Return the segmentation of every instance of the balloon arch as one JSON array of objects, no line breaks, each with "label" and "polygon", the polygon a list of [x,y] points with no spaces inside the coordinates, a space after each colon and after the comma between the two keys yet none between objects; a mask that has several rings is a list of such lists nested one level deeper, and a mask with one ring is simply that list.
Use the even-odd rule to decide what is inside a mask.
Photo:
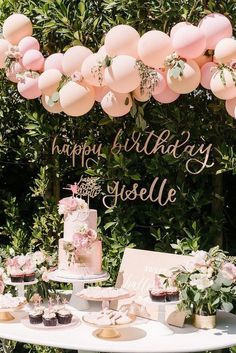
[{"label": "balloon arch", "polygon": [[5,69],[7,78],[16,84],[20,95],[27,99],[35,99],[41,97],[41,101],[45,109],[53,114],[63,112],[71,116],[81,116],[90,111],[96,101],[100,103],[103,110],[109,115],[115,117],[125,116],[130,110],[134,99],[138,101],[145,102],[153,96],[155,100],[161,103],[170,103],[176,101],[181,94],[187,94],[195,90],[199,85],[211,91],[217,97],[225,101],[226,109],[229,115],[236,118],[236,41],[232,36],[232,26],[228,18],[218,13],[213,13],[204,17],[197,26],[187,22],[181,22],[172,27],[170,35],[158,30],[150,30],[140,37],[139,33],[129,25],[118,25],[112,28],[105,36],[105,44],[94,54],[89,48],[82,46],[73,46],[64,53],[56,53],[45,58],[40,51],[40,45],[37,39],[32,36],[33,30],[32,24],[29,18],[22,14],[13,14],[5,20],[2,30],[3,37],[0,41],[0,68]]}]

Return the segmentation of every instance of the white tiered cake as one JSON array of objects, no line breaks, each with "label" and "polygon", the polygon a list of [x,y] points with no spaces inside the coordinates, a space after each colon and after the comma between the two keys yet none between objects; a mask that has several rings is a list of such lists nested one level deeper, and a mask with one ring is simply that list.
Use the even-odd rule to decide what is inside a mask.
[{"label": "white tiered cake", "polygon": [[89,276],[101,273],[102,259],[102,242],[97,239],[97,211],[94,209],[89,209],[88,205],[82,198],[74,197],[67,197],[59,201],[59,213],[64,215],[64,234],[63,238],[59,240],[59,252],[58,269],[62,276],[74,277]]}]

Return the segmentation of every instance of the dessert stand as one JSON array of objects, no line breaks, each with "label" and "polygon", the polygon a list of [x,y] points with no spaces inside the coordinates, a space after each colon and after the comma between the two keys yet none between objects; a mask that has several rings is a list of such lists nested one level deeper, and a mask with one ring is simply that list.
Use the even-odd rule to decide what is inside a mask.
[{"label": "dessert stand", "polygon": [[104,339],[110,339],[117,338],[121,336],[121,333],[119,332],[119,328],[124,328],[129,326],[135,321],[136,317],[133,315],[129,315],[130,319],[130,322],[126,324],[108,325],[100,325],[92,323],[86,318],[87,316],[88,315],[84,315],[82,318],[82,321],[87,324],[93,327],[95,327],[98,329],[93,332],[93,333],[96,337]]},{"label": "dessert stand", "polygon": [[15,286],[16,287],[18,296],[24,297],[25,286],[28,286],[33,285],[39,282],[38,281],[36,278],[34,281],[28,282],[13,282],[9,279],[7,279],[4,283],[7,285]]},{"label": "dessert stand", "polygon": [[96,275],[86,276],[79,278],[67,277],[63,277],[60,275],[60,271],[56,270],[52,272],[49,272],[47,276],[49,280],[56,282],[63,283],[71,283],[73,286],[73,288],[70,300],[68,304],[78,310],[86,310],[89,308],[89,304],[87,300],[85,299],[79,298],[79,297],[75,295],[80,292],[84,289],[84,285],[87,284],[103,282],[109,279],[109,274],[105,271],[100,274]]},{"label": "dessert stand", "polygon": [[77,293],[76,296],[85,300],[90,301],[102,302],[102,309],[109,308],[111,301],[121,300],[122,299],[126,299],[134,296],[136,292],[132,291],[128,291],[127,289],[127,293],[125,293],[122,295],[113,296],[113,297],[106,296],[94,297],[96,296],[91,297],[84,294]]},{"label": "dessert stand", "polygon": [[13,312],[19,311],[23,309],[25,305],[25,303],[23,303],[21,304],[16,307],[0,309],[0,322],[11,321],[15,319],[15,317],[10,313]]}]

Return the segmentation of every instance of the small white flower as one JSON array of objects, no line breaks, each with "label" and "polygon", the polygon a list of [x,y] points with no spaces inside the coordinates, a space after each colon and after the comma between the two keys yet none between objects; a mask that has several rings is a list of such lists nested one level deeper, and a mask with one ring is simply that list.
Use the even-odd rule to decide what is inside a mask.
[{"label": "small white flower", "polygon": [[76,209],[81,210],[86,210],[88,209],[88,205],[86,201],[81,198],[78,198],[76,199],[78,204],[78,208]]},{"label": "small white flower", "polygon": [[199,250],[195,252],[192,252],[192,255],[195,256],[193,257],[198,259],[201,260],[206,260],[207,258],[207,252],[202,250]]},{"label": "small white flower", "polygon": [[32,257],[33,261],[35,264],[35,265],[39,265],[43,263],[44,262],[46,258],[44,254],[42,253],[44,252],[39,251],[35,251],[37,252],[33,253]]},{"label": "small white flower", "polygon": [[211,287],[213,284],[213,280],[209,279],[207,275],[208,274],[194,274],[190,276],[190,285],[193,286],[197,287],[197,289],[201,290],[205,290],[207,288]]}]

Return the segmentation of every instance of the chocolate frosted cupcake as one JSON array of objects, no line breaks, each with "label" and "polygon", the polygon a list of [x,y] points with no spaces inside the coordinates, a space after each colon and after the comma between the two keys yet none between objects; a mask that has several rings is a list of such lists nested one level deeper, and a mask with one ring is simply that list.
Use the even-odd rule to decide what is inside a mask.
[{"label": "chocolate frosted cupcake", "polygon": [[10,276],[11,282],[16,283],[20,283],[24,281],[24,275],[23,270],[22,272],[19,268],[19,270],[15,270],[10,272]]},{"label": "chocolate frosted cupcake", "polygon": [[66,324],[70,324],[72,320],[72,315],[70,311],[66,309],[62,309],[57,312],[58,323],[61,324],[65,325]]},{"label": "chocolate frosted cupcake", "polygon": [[55,326],[57,325],[57,321],[56,314],[53,312],[46,312],[45,314],[44,312],[42,319],[43,317],[43,322],[44,326],[50,327]]},{"label": "chocolate frosted cupcake", "polygon": [[35,279],[35,273],[25,273],[24,276],[24,282],[33,282]]},{"label": "chocolate frosted cupcake", "polygon": [[150,296],[153,301],[160,302],[165,302],[166,300],[166,291],[161,289],[150,289],[149,292]]},{"label": "chocolate frosted cupcake", "polygon": [[43,319],[42,317],[43,315],[43,310],[36,308],[34,309],[33,310],[29,312],[29,320],[31,324],[38,324],[42,323]]},{"label": "chocolate frosted cupcake", "polygon": [[175,287],[169,287],[171,288],[167,288],[166,293],[166,300],[169,302],[174,301],[178,301],[179,299],[179,292],[177,288]]}]

